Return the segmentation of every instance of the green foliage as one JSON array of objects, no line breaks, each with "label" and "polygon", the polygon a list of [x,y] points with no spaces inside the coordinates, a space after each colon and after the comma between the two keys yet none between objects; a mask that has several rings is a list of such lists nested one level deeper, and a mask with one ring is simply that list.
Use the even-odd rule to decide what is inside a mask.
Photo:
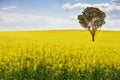
[{"label": "green foliage", "polygon": [[92,36],[92,40],[94,41],[94,37],[97,30],[99,28],[104,24],[105,24],[105,20],[106,14],[104,12],[97,8],[93,7],[87,7],[82,13],[82,15],[78,15],[78,18],[79,22],[83,28],[84,28],[90,31],[90,32]]},{"label": "green foliage", "polygon": [[105,20],[104,20],[106,16],[104,12],[103,12],[97,8],[93,7],[88,7],[82,12],[83,14],[82,15],[78,15],[78,19],[80,24],[83,26],[81,27],[88,28],[93,26],[97,28],[98,28],[102,26],[104,23],[105,25]]}]

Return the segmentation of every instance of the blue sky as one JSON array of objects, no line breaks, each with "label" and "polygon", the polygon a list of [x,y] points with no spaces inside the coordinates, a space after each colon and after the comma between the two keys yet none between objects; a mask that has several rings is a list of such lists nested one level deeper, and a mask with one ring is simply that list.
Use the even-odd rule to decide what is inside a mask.
[{"label": "blue sky", "polygon": [[36,30],[40,29],[41,30],[58,29],[83,29],[78,22],[77,17],[77,15],[81,13],[87,6],[90,6],[97,7],[104,11],[107,15],[106,19],[106,23],[107,24],[103,25],[102,29],[116,30],[120,30],[120,26],[119,28],[120,22],[120,0],[0,0],[0,31],[18,30],[32,30],[32,29]]}]

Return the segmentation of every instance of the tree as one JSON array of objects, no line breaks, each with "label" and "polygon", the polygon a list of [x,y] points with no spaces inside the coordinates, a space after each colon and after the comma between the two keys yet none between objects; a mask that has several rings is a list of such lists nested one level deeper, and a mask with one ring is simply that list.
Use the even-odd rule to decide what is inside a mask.
[{"label": "tree", "polygon": [[93,7],[87,7],[82,13],[82,15],[78,15],[78,18],[79,22],[83,28],[84,28],[90,31],[92,38],[93,43],[94,41],[94,39],[97,29],[101,28],[102,25],[105,24],[105,20],[106,14],[104,12],[97,8]]}]

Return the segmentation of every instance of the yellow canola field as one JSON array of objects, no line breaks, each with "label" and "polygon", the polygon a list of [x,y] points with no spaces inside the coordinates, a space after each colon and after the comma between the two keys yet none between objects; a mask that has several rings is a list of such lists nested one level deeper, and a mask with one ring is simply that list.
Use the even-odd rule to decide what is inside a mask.
[{"label": "yellow canola field", "polygon": [[[112,69],[116,70],[116,72],[120,71],[120,31],[102,31],[96,35],[95,40],[95,42],[92,42],[90,33],[88,31],[74,30],[52,30],[50,31],[26,31],[6,32],[0,32],[0,79],[9,80],[8,76],[12,76],[13,78],[17,78],[14,76],[14,72],[20,79],[19,75],[23,75],[27,74],[32,73],[31,75],[39,73],[42,71],[44,71],[40,73],[46,73],[47,75],[51,75],[51,74],[57,76],[63,74],[63,75],[68,74],[67,78],[71,78],[70,74],[78,76],[78,77],[81,76],[82,72],[87,71],[89,71],[89,74],[93,74],[93,71],[95,74],[95,70],[100,70],[105,72],[105,75],[109,76],[109,72],[113,71]],[[18,75],[17,74],[27,69],[27,73],[22,73]],[[27,80],[32,80],[34,77],[30,77],[33,78]],[[41,80],[48,80],[46,79],[38,79]],[[120,78],[119,74],[117,77]],[[86,80],[88,79],[84,79],[82,80]],[[54,80],[58,80],[58,77],[57,79]],[[53,80],[55,79],[50,79]]]}]

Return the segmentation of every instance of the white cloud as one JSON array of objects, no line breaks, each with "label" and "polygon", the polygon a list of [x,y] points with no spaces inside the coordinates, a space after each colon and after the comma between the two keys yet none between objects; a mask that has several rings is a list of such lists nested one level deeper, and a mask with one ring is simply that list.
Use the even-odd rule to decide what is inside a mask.
[{"label": "white cloud", "polygon": [[[112,4],[107,3],[97,4],[85,4],[79,3],[73,4],[67,3],[63,5],[62,4],[62,9],[67,10],[80,9],[81,10],[87,7],[97,7],[106,12],[107,17],[106,18],[106,23],[107,24],[103,25],[102,29],[118,30],[120,30],[119,23],[120,25],[120,16],[119,18],[120,14],[120,6],[119,6]],[[73,20],[73,17],[72,18]]]},{"label": "white cloud", "polygon": [[63,9],[67,10],[78,9],[82,9],[88,7],[97,7],[104,11],[108,11],[106,12],[110,11],[115,10],[120,10],[120,6],[118,6],[111,4],[107,3],[95,4],[86,4],[78,3],[74,4],[66,3],[67,4],[63,4],[62,7]]},{"label": "white cloud", "polygon": [[[4,13],[1,13],[0,11],[0,31],[9,30],[27,30],[38,29],[42,30],[57,29],[85,29],[83,28],[82,28],[78,22],[77,17],[77,15],[73,15],[66,17],[59,17],[61,18],[57,17],[59,18],[55,17],[43,16],[34,15],[22,14]],[[110,16],[106,18],[106,23],[107,24],[103,25],[102,29],[120,30],[119,23],[120,25],[120,19],[115,17],[116,18],[110,18],[113,16]]]},{"label": "white cloud", "polygon": [[60,18],[45,16],[30,15],[26,14],[21,14],[5,13],[0,13],[0,28],[3,28],[0,30],[4,29],[2,30],[16,30],[16,29],[20,30],[27,29],[76,29],[76,28],[78,29],[77,25],[80,25],[76,23],[78,22],[74,20],[73,21],[71,17],[65,18]]},{"label": "white cloud", "polygon": [[120,0],[112,0],[112,2],[116,3],[120,3]]},{"label": "white cloud", "polygon": [[118,19],[111,19],[107,18],[106,20],[106,24],[105,24],[103,28],[102,26],[103,29],[116,30],[120,30],[119,23],[120,25],[120,20]]},{"label": "white cloud", "polygon": [[[118,18],[111,18],[112,16],[110,16],[105,19],[106,23],[107,24],[103,25],[101,29],[106,30],[120,30],[120,25],[119,27],[120,21],[120,19]],[[79,25],[78,26],[82,28],[82,29],[85,29],[81,27],[80,24],[77,22],[79,21],[75,19],[77,19],[77,16],[69,16],[69,19],[75,23],[73,24],[77,23],[75,24],[79,24]],[[114,17],[115,16],[113,16],[113,17]]]},{"label": "white cloud", "polygon": [[0,10],[9,10],[17,8],[17,6],[10,6],[8,7],[0,8]]}]

